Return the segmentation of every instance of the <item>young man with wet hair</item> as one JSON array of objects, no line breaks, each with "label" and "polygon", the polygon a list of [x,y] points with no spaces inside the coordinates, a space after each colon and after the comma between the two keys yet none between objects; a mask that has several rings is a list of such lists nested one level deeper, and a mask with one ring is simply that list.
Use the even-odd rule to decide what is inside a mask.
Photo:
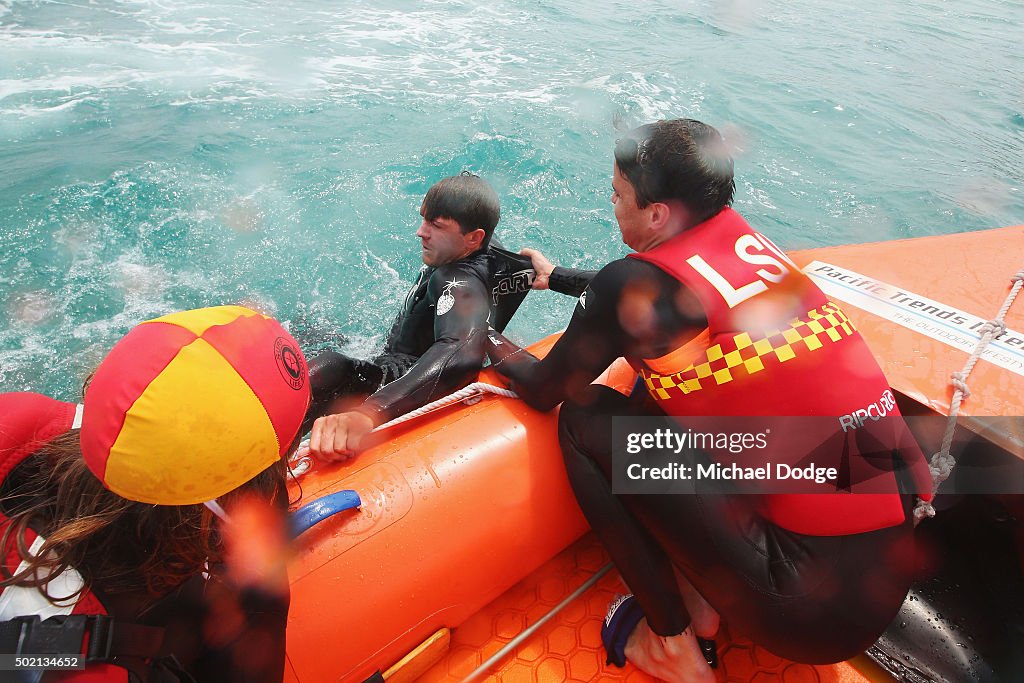
[{"label": "young man with wet hair", "polygon": [[[332,351],[322,353],[310,363],[313,402],[304,427],[311,425],[310,450],[315,456],[334,461],[349,459],[358,449],[363,436],[379,425],[460,388],[476,376],[484,359],[483,341],[488,325],[503,329],[528,290],[532,275],[529,260],[491,246],[493,233],[500,217],[500,201],[491,186],[475,174],[465,173],[440,180],[428,190],[420,207],[421,222],[417,232],[423,265],[387,337],[382,353],[372,360],[360,360]],[[341,396],[370,394],[360,405],[341,413],[325,415],[331,403]]]},{"label": "young man with wet hair", "polygon": [[[823,421],[823,438],[792,447],[772,436],[763,452],[750,455],[767,463],[834,462],[845,457],[852,471],[864,467],[873,473],[870,491],[860,480],[819,482],[812,494],[767,492],[746,496],[734,481],[722,479],[687,493],[613,494],[612,436],[612,417],[649,417],[669,429],[688,416],[733,416],[741,428],[749,419],[780,420],[777,416],[844,416],[890,391],[866,344],[842,312],[776,247],[730,207],[734,190],[733,163],[717,130],[697,120],[660,121],[633,130],[615,146],[611,199],[622,240],[635,252],[594,272],[556,268],[540,253],[529,249],[537,275],[534,286],[580,296],[569,326],[542,361],[497,334],[490,334],[487,355],[528,404],[544,411],[561,403],[559,437],[569,479],[582,510],[633,593],[611,603],[602,634],[610,662],[622,666],[627,658],[646,672],[667,681],[714,681],[697,637],[712,638],[722,616],[733,627],[782,657],[809,663],[836,662],[869,647],[895,616],[909,588],[913,549],[912,484],[894,461],[910,463],[917,490],[930,490],[930,480],[921,450],[894,423],[865,425],[848,435],[829,417]],[[630,397],[591,382],[620,355],[640,372]],[[730,455],[689,449],[673,457],[692,468]]]}]

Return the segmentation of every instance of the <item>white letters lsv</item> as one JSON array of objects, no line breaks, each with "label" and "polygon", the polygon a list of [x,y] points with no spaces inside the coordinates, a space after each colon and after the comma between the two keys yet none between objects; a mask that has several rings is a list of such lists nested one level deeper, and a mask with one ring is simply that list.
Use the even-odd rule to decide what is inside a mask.
[{"label": "white letters lsv", "polygon": [[[768,239],[759,233],[740,235],[734,246],[735,252],[741,260],[752,265],[766,266],[755,271],[758,278],[739,287],[735,287],[699,255],[691,256],[686,262],[719,292],[730,308],[768,289],[765,280],[778,284],[791,271],[787,264],[796,270],[796,265]],[[775,254],[779,260],[768,253],[760,253],[766,250]]]}]

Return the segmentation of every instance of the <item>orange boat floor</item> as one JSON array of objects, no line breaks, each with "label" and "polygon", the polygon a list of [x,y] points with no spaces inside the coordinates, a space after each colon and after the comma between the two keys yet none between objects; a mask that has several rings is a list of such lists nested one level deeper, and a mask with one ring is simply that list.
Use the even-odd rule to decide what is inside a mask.
[{"label": "orange boat floor", "polygon": [[[462,680],[528,626],[536,622],[608,562],[608,556],[591,532],[572,545],[472,617],[452,632],[450,648],[443,658],[417,680],[423,682],[436,683]],[[628,681],[635,683],[657,680],[628,665],[624,670],[605,664],[599,629],[607,607],[615,594],[627,592],[617,572],[612,571],[549,621],[495,667],[484,680],[505,683],[553,683],[563,681]],[[724,624],[717,637],[719,660],[717,680],[729,683],[751,682],[766,683],[868,683],[872,680],[847,663],[825,666],[800,664],[781,659],[739,635],[729,634]]]}]

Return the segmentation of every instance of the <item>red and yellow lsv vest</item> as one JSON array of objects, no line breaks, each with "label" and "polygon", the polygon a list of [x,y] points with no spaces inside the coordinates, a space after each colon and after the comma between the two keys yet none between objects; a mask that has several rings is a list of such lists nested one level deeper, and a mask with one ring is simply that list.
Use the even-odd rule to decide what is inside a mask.
[{"label": "red and yellow lsv vest", "polygon": [[[894,473],[864,462],[861,444],[870,443],[875,454],[899,449],[921,491],[928,476],[925,459],[900,420],[865,419],[900,415],[889,386],[866,344],[842,309],[829,299],[767,238],[753,230],[737,212],[725,207],[719,214],[649,251],[630,255],[658,266],[696,294],[706,313],[708,327],[701,335],[658,359],[644,359],[638,369],[649,393],[669,416],[780,416],[767,448],[753,456],[764,462],[795,465],[814,460],[818,464],[854,469],[839,492],[834,482],[818,485],[822,493],[768,493],[761,498],[762,513],[775,524],[800,534],[825,536],[865,532],[900,524],[905,518]],[[785,416],[834,416],[836,420],[784,421]],[[807,428],[821,432],[815,435],[793,433]]]}]

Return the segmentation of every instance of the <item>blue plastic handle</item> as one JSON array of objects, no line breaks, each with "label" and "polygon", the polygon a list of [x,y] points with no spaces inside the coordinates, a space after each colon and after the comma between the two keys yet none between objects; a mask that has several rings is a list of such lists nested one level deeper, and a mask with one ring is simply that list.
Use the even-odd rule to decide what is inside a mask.
[{"label": "blue plastic handle", "polygon": [[353,490],[344,490],[320,498],[309,503],[296,510],[290,517],[290,525],[292,538],[297,537],[321,521],[342,511],[360,507],[361,500],[357,492]]}]

